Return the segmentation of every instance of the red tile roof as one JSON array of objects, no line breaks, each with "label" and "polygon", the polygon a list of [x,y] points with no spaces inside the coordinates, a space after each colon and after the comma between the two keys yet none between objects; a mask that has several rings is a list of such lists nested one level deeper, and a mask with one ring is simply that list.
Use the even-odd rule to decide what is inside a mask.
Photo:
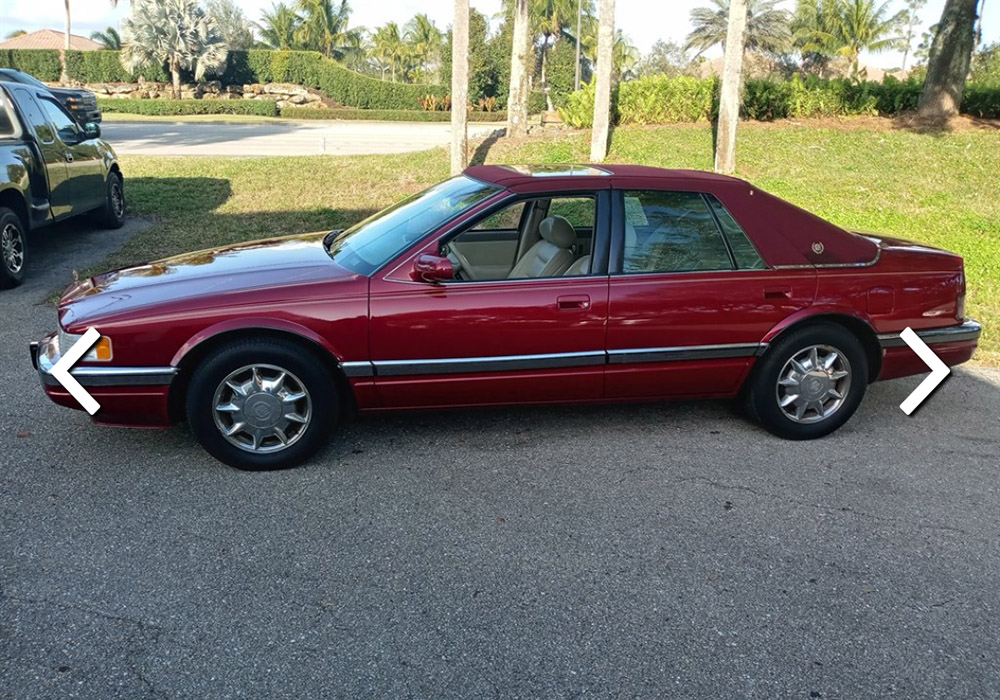
[{"label": "red tile roof", "polygon": [[[22,35],[0,42],[0,49],[15,49],[20,50],[43,49],[60,49],[64,48],[65,32],[48,29],[44,29]],[[70,46],[72,50],[88,51],[101,50],[106,47],[81,35],[70,34]]]}]

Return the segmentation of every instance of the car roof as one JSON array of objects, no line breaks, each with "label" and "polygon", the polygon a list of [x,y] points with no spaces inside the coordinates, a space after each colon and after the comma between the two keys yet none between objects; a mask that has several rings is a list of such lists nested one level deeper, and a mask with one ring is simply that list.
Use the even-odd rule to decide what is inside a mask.
[{"label": "car roof", "polygon": [[739,179],[702,171],[681,169],[668,169],[628,164],[602,164],[598,165],[582,164],[558,164],[480,165],[467,168],[465,174],[478,180],[508,187],[543,181],[577,182],[581,186],[592,186],[607,187],[606,178],[650,178],[675,181],[679,180],[724,183],[744,183]]}]

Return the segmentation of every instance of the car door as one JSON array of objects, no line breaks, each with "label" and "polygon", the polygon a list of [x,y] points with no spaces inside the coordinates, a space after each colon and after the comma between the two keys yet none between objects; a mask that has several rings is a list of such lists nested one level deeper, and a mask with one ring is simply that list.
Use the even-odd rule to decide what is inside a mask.
[{"label": "car door", "polygon": [[74,213],[82,213],[96,208],[104,202],[105,190],[103,162],[96,141],[85,138],[81,128],[76,121],[56,99],[47,96],[39,95],[38,101],[55,130],[57,141],[62,145],[64,158],[67,164],[73,201],[71,209]]},{"label": "car door", "polygon": [[[50,123],[42,108],[33,95],[30,88],[16,87],[11,89],[11,93],[25,122],[25,126],[31,130],[35,137],[40,150],[48,183],[49,201],[52,217],[56,219],[63,218],[71,214],[73,200],[65,148],[57,138],[54,128]],[[38,197],[40,192],[35,190],[32,195]]]},{"label": "car door", "polygon": [[709,194],[693,191],[615,190],[615,226],[609,296],[607,397],[729,396],[735,392],[753,357],[763,352],[762,338],[783,319],[810,304],[816,295],[816,274],[813,269],[770,270],[740,227],[718,199]]},{"label": "car door", "polygon": [[[372,279],[370,294],[370,348],[377,390],[384,405],[392,408],[593,400],[601,398],[606,357],[604,347],[608,286],[606,263],[610,229],[609,189],[572,194],[591,203],[593,223],[585,251],[570,241],[560,241],[558,274],[510,279],[507,274],[520,274],[519,268],[503,270],[484,279],[463,279],[438,284],[411,280],[412,261],[422,253],[441,253],[443,247],[468,235],[474,243],[482,221],[512,220],[511,207],[519,210],[518,248],[525,239],[537,241],[524,255],[536,255],[541,230],[549,231],[541,195],[533,195],[526,214],[524,201],[508,199],[457,230],[444,232],[408,254]],[[582,274],[574,274],[567,268],[587,253],[596,261]],[[481,259],[477,270],[487,270],[495,265]],[[498,248],[498,260],[511,253],[507,247]],[[602,249],[605,255],[591,255]]]}]

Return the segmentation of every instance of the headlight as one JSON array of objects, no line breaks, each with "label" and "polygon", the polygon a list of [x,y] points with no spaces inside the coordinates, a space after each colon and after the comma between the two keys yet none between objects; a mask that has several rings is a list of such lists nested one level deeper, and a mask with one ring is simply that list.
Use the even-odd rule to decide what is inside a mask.
[{"label": "headlight", "polygon": [[[112,350],[112,343],[110,338],[102,335],[86,354],[81,359],[87,361],[110,361],[113,355]],[[83,337],[82,335],[72,334],[66,332],[60,328],[57,336],[59,352],[64,353]]]}]

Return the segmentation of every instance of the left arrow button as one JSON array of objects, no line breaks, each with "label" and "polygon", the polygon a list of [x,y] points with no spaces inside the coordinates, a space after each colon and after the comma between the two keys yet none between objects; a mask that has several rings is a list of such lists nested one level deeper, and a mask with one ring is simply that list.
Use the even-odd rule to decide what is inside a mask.
[{"label": "left arrow button", "polygon": [[61,357],[52,368],[50,373],[81,405],[90,415],[94,415],[100,408],[99,404],[80,384],[70,373],[71,368],[87,353],[100,337],[99,331],[91,326],[72,347],[62,352]]}]

